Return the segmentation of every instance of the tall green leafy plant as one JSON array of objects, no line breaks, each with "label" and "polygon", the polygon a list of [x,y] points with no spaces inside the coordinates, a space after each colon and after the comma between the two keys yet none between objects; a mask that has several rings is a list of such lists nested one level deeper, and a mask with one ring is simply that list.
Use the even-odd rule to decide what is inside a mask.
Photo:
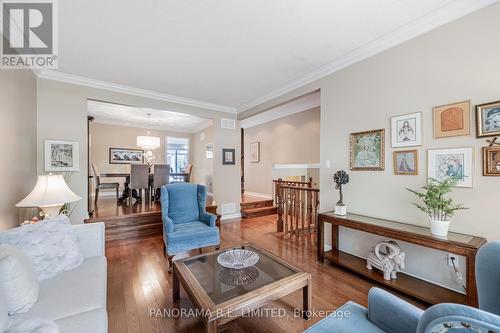
[{"label": "tall green leafy plant", "polygon": [[414,203],[414,205],[429,216],[432,220],[447,221],[454,215],[456,211],[467,209],[461,204],[455,204],[452,199],[445,196],[450,193],[459,180],[455,177],[451,177],[441,181],[439,181],[433,178],[429,178],[428,185],[424,186],[424,192],[419,192],[408,188],[406,189],[421,199],[423,203]]}]

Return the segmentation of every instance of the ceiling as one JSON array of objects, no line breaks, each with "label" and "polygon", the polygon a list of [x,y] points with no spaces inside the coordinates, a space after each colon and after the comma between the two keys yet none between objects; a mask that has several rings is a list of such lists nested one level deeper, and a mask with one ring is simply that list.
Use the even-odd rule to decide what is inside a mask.
[{"label": "ceiling", "polygon": [[147,113],[151,113],[150,120],[150,128],[158,130],[190,133],[194,133],[202,130],[212,125],[213,121],[209,119],[202,118],[186,114],[147,108],[140,108],[104,102],[88,100],[88,115],[95,117],[94,122],[98,123],[130,127],[147,128]]},{"label": "ceiling", "polygon": [[323,76],[480,8],[497,0],[314,0],[213,0],[209,1],[193,0],[72,0],[59,2],[59,72],[70,74],[81,83],[87,78],[107,82],[109,87],[126,86],[160,94],[164,98],[186,98],[186,103],[213,106],[222,110],[242,111],[279,93]]}]

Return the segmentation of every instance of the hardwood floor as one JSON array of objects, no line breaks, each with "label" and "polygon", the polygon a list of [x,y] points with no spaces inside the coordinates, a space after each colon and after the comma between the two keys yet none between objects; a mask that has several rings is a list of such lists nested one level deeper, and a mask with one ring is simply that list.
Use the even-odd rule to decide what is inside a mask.
[{"label": "hardwood floor", "polygon": [[[172,309],[194,309],[192,304],[181,287],[181,301],[177,303],[172,302],[171,275],[167,272],[168,264],[162,253],[163,247],[161,235],[140,240],[115,241],[106,245],[106,254],[108,261],[108,299],[109,333],[187,332],[204,332],[204,325],[194,317],[172,318],[157,315]],[[331,312],[347,301],[352,300],[366,306],[368,290],[375,284],[369,281],[326,263],[322,264],[316,261],[315,240],[314,233],[303,239],[285,239],[275,233],[275,215],[250,219],[238,219],[224,222],[221,227],[221,248],[229,247],[250,242],[260,246],[312,274],[313,278],[313,291],[312,306],[314,310]],[[281,309],[286,312],[286,317],[277,318],[263,317],[249,317],[237,319],[220,328],[224,332],[300,332],[323,318],[313,315],[307,322],[298,316],[294,318],[294,308],[300,309],[302,302],[302,293],[299,291],[266,305],[267,309]],[[203,251],[214,250],[209,248]]]}]

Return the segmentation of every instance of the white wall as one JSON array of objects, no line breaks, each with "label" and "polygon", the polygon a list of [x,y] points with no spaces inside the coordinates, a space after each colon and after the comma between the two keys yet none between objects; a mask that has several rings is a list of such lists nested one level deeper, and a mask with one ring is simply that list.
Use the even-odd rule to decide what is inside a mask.
[{"label": "white wall", "polygon": [[[244,129],[245,157],[245,191],[269,195],[273,194],[273,164],[307,164],[318,163],[320,158],[320,150],[319,145],[320,141],[320,108],[315,108],[310,110],[294,114],[259,125]],[[250,161],[250,144],[254,142],[260,142],[260,162],[256,163]]]},{"label": "white wall", "polygon": [[[500,45],[497,41],[500,28],[500,4],[495,4],[419,37],[250,110],[240,117],[251,115],[310,91],[321,89],[321,211],[332,210],[338,196],[330,180],[334,172],[340,169],[349,170],[349,133],[382,128],[386,128],[386,170],[382,172],[350,172],[351,182],[345,188],[344,197],[350,211],[372,216],[386,218],[419,225],[427,225],[426,217],[410,204],[414,199],[404,188],[419,188],[426,183],[426,150],[432,148],[474,147],[474,188],[457,188],[452,196],[471,209],[460,213],[452,220],[451,230],[485,237],[490,240],[500,239],[500,178],[485,177],[481,175],[481,147],[486,145],[485,139],[476,139],[474,135],[442,139],[432,139],[432,106],[470,99],[473,105],[500,100]],[[392,168],[392,149],[390,145],[390,117],[418,111],[423,112],[424,135],[424,145],[419,148],[421,170],[419,176],[394,176]],[[407,252],[408,272],[458,290],[461,286],[453,278],[446,263],[446,254],[438,251],[430,251],[402,244]],[[364,257],[372,244],[376,243],[377,237],[341,230],[341,248]],[[331,168],[324,168],[326,159],[331,161]]]},{"label": "white wall", "polygon": [[205,185],[209,193],[213,191],[213,189],[214,158],[207,158],[206,153],[207,144],[213,144],[214,137],[213,136],[213,125],[207,128],[192,135],[191,148],[191,152],[193,168],[192,175],[192,182]]},{"label": "white wall", "polygon": [[[161,109],[190,114],[201,117],[214,119],[214,143],[216,147],[214,163],[214,194],[219,204],[230,203],[235,203],[237,213],[239,213],[240,190],[239,161],[233,166],[222,166],[222,148],[236,148],[239,155],[239,141],[240,133],[238,128],[233,130],[221,129],[220,122],[221,117],[235,119],[235,114],[226,113],[159,100],[94,88],[43,79],[37,79],[38,102],[37,151],[38,172],[43,174],[43,139],[49,139],[74,140],[80,143],[80,171],[75,173],[71,179],[69,186],[79,195],[83,198],[87,197],[88,166],[87,161],[87,99],[91,99],[134,106]],[[86,200],[82,200],[77,205],[71,218],[72,223],[82,223],[87,216],[87,205]]]},{"label": "white wall", "polygon": [[36,79],[32,72],[27,70],[0,70],[0,113],[2,120],[0,124],[0,133],[2,133],[2,149],[3,159],[0,165],[0,230],[8,229],[17,225],[18,221],[18,210],[14,205],[25,197],[33,188],[36,182]]},{"label": "white wall", "polygon": [[[91,162],[95,163],[100,173],[130,173],[130,164],[109,164],[109,148],[119,148],[142,149],[136,145],[136,139],[138,135],[145,135],[147,129],[134,127],[121,126],[91,122],[90,127],[91,153]],[[174,132],[157,130],[150,130],[152,136],[160,137],[160,147],[153,151],[155,158],[152,162],[154,164],[162,164],[166,163],[165,152],[166,137],[186,138],[191,142],[191,133]],[[118,182],[123,186],[124,178],[104,178],[102,182]],[[190,146],[190,161],[192,158],[192,150]],[[114,195],[114,190],[106,190]],[[101,193],[106,192],[104,189]]]}]

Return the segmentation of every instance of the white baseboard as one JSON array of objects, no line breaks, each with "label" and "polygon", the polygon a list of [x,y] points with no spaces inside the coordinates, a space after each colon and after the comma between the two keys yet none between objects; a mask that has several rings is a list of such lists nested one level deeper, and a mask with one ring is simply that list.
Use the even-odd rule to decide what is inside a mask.
[{"label": "white baseboard", "polygon": [[244,191],[244,194],[247,195],[255,197],[257,197],[265,199],[273,199],[273,196],[268,194],[259,193],[255,192]]},{"label": "white baseboard", "polygon": [[225,221],[225,220],[241,218],[241,213],[234,213],[230,214],[226,214],[221,216],[221,221]]}]

